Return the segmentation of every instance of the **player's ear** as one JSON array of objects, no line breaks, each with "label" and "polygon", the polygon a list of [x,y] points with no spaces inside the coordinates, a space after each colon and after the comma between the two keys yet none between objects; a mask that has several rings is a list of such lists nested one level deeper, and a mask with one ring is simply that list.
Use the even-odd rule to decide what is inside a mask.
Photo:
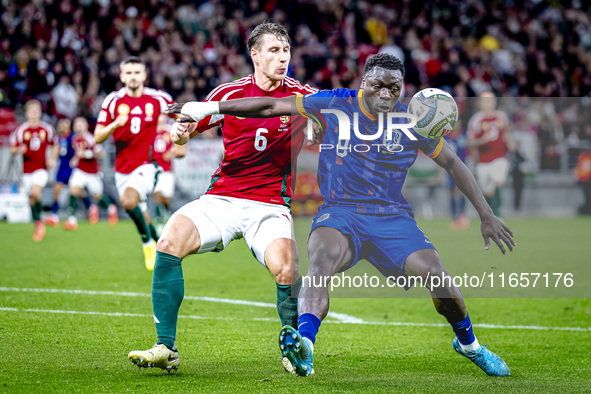
[{"label": "player's ear", "polygon": [[361,85],[360,84],[360,89],[364,89],[365,87],[365,76],[362,76]]},{"label": "player's ear", "polygon": [[251,51],[251,57],[254,63],[259,61],[258,51],[257,53],[256,49],[252,48]]}]

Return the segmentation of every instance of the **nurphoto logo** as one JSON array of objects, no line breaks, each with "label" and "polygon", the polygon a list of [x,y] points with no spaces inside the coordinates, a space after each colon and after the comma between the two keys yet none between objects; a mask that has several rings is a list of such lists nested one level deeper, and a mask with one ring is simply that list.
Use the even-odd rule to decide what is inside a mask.
[{"label": "nurphoto logo", "polygon": [[[394,153],[402,151],[403,147],[399,144],[401,135],[400,131],[406,135],[409,139],[416,141],[417,139],[409,129],[417,125],[417,117],[413,114],[392,112],[387,114],[386,132],[384,138],[384,118],[385,114],[381,112],[378,115],[378,131],[374,134],[364,134],[359,131],[359,112],[353,112],[353,122],[345,112],[335,109],[322,109],[320,113],[327,114],[337,115],[339,139],[336,149],[339,156],[346,156],[347,151],[366,152],[371,149],[369,145],[365,144],[360,144],[350,147],[349,142],[351,138],[351,127],[358,139],[365,141],[374,141],[383,137],[384,144],[370,144],[378,149],[378,153],[382,150],[386,153]],[[307,129],[307,137],[313,140],[313,120],[308,118]],[[320,146],[320,151],[334,149],[335,145],[322,143]],[[393,122],[394,119],[407,119],[407,123],[402,124]]]}]

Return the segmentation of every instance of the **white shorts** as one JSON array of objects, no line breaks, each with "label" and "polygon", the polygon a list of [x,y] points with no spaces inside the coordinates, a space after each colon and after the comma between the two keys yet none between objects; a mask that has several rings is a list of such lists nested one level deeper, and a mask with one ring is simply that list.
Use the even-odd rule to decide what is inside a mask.
[{"label": "white shorts", "polygon": [[510,164],[506,158],[502,157],[503,158],[498,158],[488,163],[478,163],[475,167],[476,177],[483,194],[488,195],[494,193],[496,187],[502,186],[507,181]]},{"label": "white shorts", "polygon": [[37,185],[43,188],[47,185],[49,178],[49,174],[47,170],[43,169],[39,169],[31,173],[27,173],[23,174],[23,191],[28,195],[30,194],[33,186]]},{"label": "white shorts", "polygon": [[[197,254],[213,251],[220,252],[233,240],[244,238],[253,255],[265,267],[264,254],[268,246],[277,239],[284,238],[295,240],[290,211],[287,207],[278,205],[231,197],[211,195],[203,195],[199,199],[186,204],[172,215],[183,215],[192,220],[198,230],[201,240],[201,245]],[[167,225],[173,222],[169,221]]]},{"label": "white shorts", "polygon": [[168,198],[172,198],[174,194],[175,185],[175,181],[174,174],[170,171],[167,171],[159,173],[156,185],[154,189],[154,193],[158,192],[161,193],[163,197]]},{"label": "white shorts", "polygon": [[76,167],[73,171],[68,184],[69,187],[86,188],[91,196],[102,196],[103,192],[103,183],[101,175],[97,173],[93,174],[85,172],[77,168]]},{"label": "white shorts", "polygon": [[137,191],[140,197],[140,201],[139,206],[142,211],[147,211],[147,204],[146,202],[148,195],[152,193],[155,185],[156,174],[158,171],[157,167],[153,164],[143,164],[129,174],[126,174],[115,172],[115,182],[119,196],[122,196],[126,188],[131,188]]}]

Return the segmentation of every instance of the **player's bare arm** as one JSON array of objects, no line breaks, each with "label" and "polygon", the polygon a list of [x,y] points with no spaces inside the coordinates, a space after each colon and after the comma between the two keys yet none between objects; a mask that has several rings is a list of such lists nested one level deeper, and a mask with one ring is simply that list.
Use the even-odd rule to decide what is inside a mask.
[{"label": "player's bare arm", "polygon": [[59,151],[60,147],[57,144],[52,147],[50,156],[46,161],[46,166],[48,170],[53,168],[57,162],[57,160],[59,155]]},{"label": "player's bare arm", "polygon": [[107,140],[108,137],[118,128],[124,126],[127,122],[130,116],[121,114],[117,116],[117,118],[110,124],[106,126],[102,125],[97,125],[95,132],[95,143],[101,143]]},{"label": "player's bare arm", "polygon": [[22,154],[26,153],[27,148],[26,145],[20,145],[18,146],[12,146],[10,149],[10,153],[13,155]]},{"label": "player's bare arm", "polygon": [[220,114],[250,118],[269,118],[281,116],[289,116],[292,112],[292,108],[295,108],[295,96],[291,96],[279,99],[262,97],[231,100],[220,102],[200,102],[178,103],[170,105],[166,112],[169,114],[180,114],[185,116],[178,118],[171,132],[171,138],[175,145],[184,145],[198,133],[195,129],[198,121],[210,115]]},{"label": "player's bare arm", "polygon": [[209,115],[220,114],[245,117],[250,118],[269,118],[281,116],[290,116],[295,106],[296,95],[282,98],[275,98],[261,97],[230,100],[219,102],[192,102],[181,104],[174,104],[168,107],[167,113],[184,115],[186,116],[177,120],[177,122],[192,122],[200,120]]},{"label": "player's bare arm", "polygon": [[172,158],[183,158],[186,154],[186,150],[187,152],[186,146],[182,145],[173,145],[172,150],[171,148]]},{"label": "player's bare arm", "polygon": [[490,247],[490,239],[492,239],[499,247],[504,255],[506,252],[502,242],[503,241],[511,252],[516,244],[514,240],[512,231],[499,220],[494,214],[481,192],[476,181],[471,173],[464,163],[460,160],[445,140],[440,154],[433,160],[439,165],[447,171],[462,193],[466,196],[476,209],[481,219],[481,232],[485,242],[485,248],[487,251]]}]

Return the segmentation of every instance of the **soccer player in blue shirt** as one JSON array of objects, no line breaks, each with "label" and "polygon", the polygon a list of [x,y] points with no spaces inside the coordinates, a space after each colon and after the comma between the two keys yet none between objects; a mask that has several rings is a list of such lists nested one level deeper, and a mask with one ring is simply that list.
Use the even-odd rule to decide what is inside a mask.
[{"label": "soccer player in blue shirt", "polygon": [[[324,137],[321,147],[318,174],[319,185],[325,201],[314,220],[308,242],[310,261],[308,276],[313,280],[303,282],[298,305],[298,329],[284,326],[280,335],[281,352],[292,363],[286,367],[302,377],[313,373],[313,349],[318,330],[329,309],[328,287],[311,285],[351,267],[361,259],[366,259],[386,276],[419,276],[430,291],[436,310],[447,319],[456,335],[452,344],[456,351],[471,360],[489,375],[498,376],[510,375],[509,369],[502,359],[478,343],[460,290],[447,278],[441,285],[434,284],[433,277],[450,278],[431,242],[416,224],[410,205],[402,195],[401,190],[408,169],[415,161],[419,148],[447,171],[459,188],[471,201],[481,218],[481,231],[488,251],[491,238],[505,254],[504,242],[511,251],[515,245],[512,232],[495,216],[485,200],[472,174],[443,139],[427,139],[410,131],[385,133],[379,144],[366,139],[381,126],[378,121],[387,117],[383,114],[394,112],[407,113],[406,105],[398,101],[404,78],[404,65],[395,57],[386,53],[376,55],[367,61],[360,90],[340,89],[324,91],[304,96],[281,98],[251,98],[217,102],[177,104],[170,107],[168,112],[186,115],[181,121],[195,121],[212,114],[221,114],[255,118],[293,115],[295,107],[301,115],[311,117],[323,125]],[[322,114],[326,109],[342,111],[352,120],[358,112],[358,133],[351,132],[348,139],[341,139],[338,116]],[[404,125],[406,119],[398,119]]]},{"label": "soccer player in blue shirt", "polygon": [[[72,145],[73,135],[71,131],[71,121],[66,118],[58,120],[57,129],[59,137],[59,153],[60,163],[56,173],[56,181],[53,190],[53,202],[51,206],[51,212],[53,213],[44,220],[45,224],[54,227],[59,227],[59,219],[58,215],[59,209],[59,196],[65,184],[67,186],[73,170],[70,165],[70,161],[74,157],[75,153],[74,149]],[[83,199],[86,209],[90,208],[91,202],[90,198],[87,194]]]}]

